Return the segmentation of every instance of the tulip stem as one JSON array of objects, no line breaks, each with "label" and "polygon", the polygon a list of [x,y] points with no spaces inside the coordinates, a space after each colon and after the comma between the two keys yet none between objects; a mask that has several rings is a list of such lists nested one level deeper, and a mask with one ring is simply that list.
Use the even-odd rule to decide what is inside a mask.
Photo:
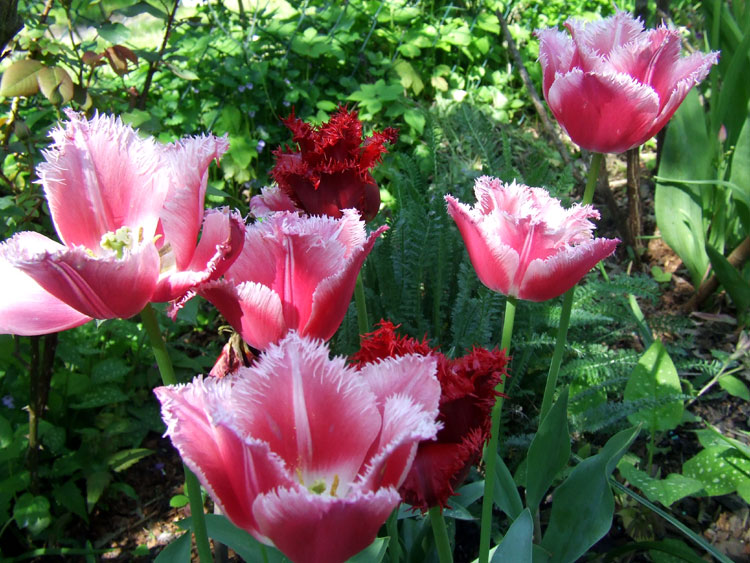
[{"label": "tulip stem", "polygon": [[[551,407],[558,377],[563,354],[567,340],[567,334],[570,318],[575,286],[565,293],[563,300],[560,321],[554,350],[547,378],[540,414],[539,423],[541,423]],[[590,204],[593,200],[593,196],[604,154],[595,152],[592,156],[582,203],[584,205]]]},{"label": "tulip stem", "polygon": [[602,153],[593,152],[587,179],[585,189],[581,203],[584,205],[591,204],[593,200],[593,196],[599,175],[602,160],[604,156]]},{"label": "tulip stem", "polygon": [[391,563],[399,563],[401,554],[398,524],[398,514],[399,510],[398,505],[393,511],[386,522],[386,526],[389,537],[388,550]]},{"label": "tulip stem", "polygon": [[434,506],[429,509],[429,515],[435,540],[440,563],[452,563],[453,557],[449,539],[445,520],[440,506]]},{"label": "tulip stem", "polygon": [[[198,551],[200,563],[208,563],[212,561],[211,551],[205,521],[203,503],[199,481],[190,469],[183,464],[185,475],[185,487],[190,504],[192,519],[192,526]],[[150,340],[151,345],[159,370],[164,385],[175,385],[177,381],[171,361],[166,347],[166,343],[161,333],[155,311],[148,303],[141,312],[141,320]]]},{"label": "tulip stem", "polygon": [[357,313],[359,335],[364,335],[370,331],[370,325],[368,317],[365,296],[364,287],[362,279],[362,273],[360,272],[357,277],[355,289],[355,302]]},{"label": "tulip stem", "polygon": [[[485,464],[485,481],[481,520],[479,563],[488,563],[492,524],[493,495],[495,479],[497,452],[503,396],[497,397],[492,411],[490,440],[485,450],[484,458]],[[505,313],[501,339],[501,348],[507,351],[510,349],[510,345],[514,322],[517,301],[515,297],[507,296]],[[499,393],[503,393],[505,385],[505,378],[497,386],[495,390]]]}]

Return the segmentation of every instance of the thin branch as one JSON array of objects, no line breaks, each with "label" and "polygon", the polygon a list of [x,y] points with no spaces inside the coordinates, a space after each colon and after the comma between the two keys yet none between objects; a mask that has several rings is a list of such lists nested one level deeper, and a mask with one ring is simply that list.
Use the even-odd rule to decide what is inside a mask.
[{"label": "thin branch", "polygon": [[145,109],[146,102],[153,78],[159,64],[162,60],[174,22],[177,10],[179,6],[179,0],[175,0],[173,8],[168,18],[162,44],[158,53],[158,57],[154,60],[149,62],[149,66],[143,88],[137,100],[137,107],[142,110]]}]

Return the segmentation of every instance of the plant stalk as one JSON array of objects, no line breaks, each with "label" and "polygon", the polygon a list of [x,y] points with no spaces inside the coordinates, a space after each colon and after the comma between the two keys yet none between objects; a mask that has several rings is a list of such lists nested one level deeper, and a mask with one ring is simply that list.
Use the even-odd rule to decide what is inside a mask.
[{"label": "plant stalk", "polygon": [[[567,340],[567,334],[572,307],[575,286],[565,293],[563,300],[560,322],[555,347],[548,374],[539,418],[540,424],[551,408],[563,354]],[[602,153],[593,153],[583,197],[581,202],[584,206],[593,202],[593,196],[603,157]]]},{"label": "plant stalk", "polygon": [[355,289],[355,304],[357,312],[358,330],[360,335],[364,335],[370,331],[370,325],[368,316],[361,270],[357,277]]},{"label": "plant stalk", "polygon": [[[488,563],[491,534],[493,501],[498,441],[502,407],[503,403],[503,396],[498,396],[492,411],[490,440],[485,450],[484,456],[485,464],[485,483],[482,507],[479,558],[479,563]],[[501,341],[501,348],[507,351],[509,350],[513,328],[517,301],[515,297],[507,296],[506,306]],[[505,378],[496,387],[496,392],[503,393],[505,386]]]},{"label": "plant stalk", "polygon": [[386,523],[387,532],[389,536],[388,550],[391,563],[400,563],[401,554],[398,525],[398,507],[396,507],[389,517]]},{"label": "plant stalk", "polygon": [[[185,476],[185,486],[191,509],[193,531],[199,556],[200,563],[209,563],[213,561],[205,521],[203,502],[199,481],[192,471],[183,464]],[[166,347],[166,343],[161,333],[155,311],[148,303],[140,314],[144,328],[148,334],[151,345],[164,385],[175,385],[177,381],[171,361]]]},{"label": "plant stalk", "polygon": [[436,506],[429,509],[429,516],[432,527],[439,559],[440,563],[453,563],[453,557],[449,539],[445,520],[440,506]]}]

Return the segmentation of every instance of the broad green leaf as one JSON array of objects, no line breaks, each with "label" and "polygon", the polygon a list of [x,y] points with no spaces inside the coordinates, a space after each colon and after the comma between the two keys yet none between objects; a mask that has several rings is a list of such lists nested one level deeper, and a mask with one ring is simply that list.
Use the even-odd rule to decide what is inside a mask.
[{"label": "broad green leaf", "polygon": [[154,453],[154,450],[143,448],[134,448],[120,451],[113,454],[107,459],[107,463],[113,471],[118,472],[125,470],[145,457]]},{"label": "broad green leaf", "polygon": [[90,513],[100,498],[109,483],[111,479],[111,475],[109,471],[96,471],[87,476],[86,481],[87,496],[86,499],[88,512]]},{"label": "broad green leaf", "polygon": [[95,408],[128,400],[129,397],[116,384],[109,384],[96,387],[79,395],[79,401],[71,405],[70,408],[74,409]]},{"label": "broad green leaf", "polygon": [[732,192],[732,196],[744,203],[746,207],[750,208],[750,112],[749,112],[740,132],[735,148],[731,163],[731,169],[729,181],[733,187]]},{"label": "broad green leaf", "polygon": [[750,392],[744,382],[740,379],[730,374],[726,374],[721,376],[718,380],[719,386],[733,396],[741,398],[746,401],[750,401]]},{"label": "broad green leaf", "polygon": [[17,499],[13,511],[13,516],[19,528],[27,528],[34,535],[38,534],[48,527],[52,521],[50,510],[50,504],[47,498],[43,496],[35,496],[27,492]]},{"label": "broad green leaf", "polygon": [[628,480],[631,484],[641,490],[649,500],[659,502],[665,506],[669,506],[678,500],[687,496],[694,495],[702,490],[703,484],[699,481],[677,473],[670,474],[664,479],[656,479],[651,477],[645,472],[635,468],[633,464],[623,460],[618,464],[618,468],[623,477]]},{"label": "broad green leaf", "polygon": [[192,533],[186,532],[165,547],[154,560],[154,563],[184,563],[190,560],[192,541]]},{"label": "broad green leaf", "polygon": [[404,60],[397,60],[394,64],[394,69],[400,78],[401,85],[406,89],[411,88],[415,95],[419,95],[424,88],[424,84],[419,74],[410,63]]},{"label": "broad green leaf", "polygon": [[361,552],[348,560],[348,563],[380,563],[383,559],[386,553],[390,538],[388,537],[375,538],[375,541]]},{"label": "broad green leaf", "polygon": [[91,384],[116,383],[124,381],[125,376],[131,372],[132,366],[123,359],[116,357],[111,357],[103,360],[94,365],[91,371]]},{"label": "broad green leaf", "polygon": [[750,285],[719,251],[707,244],[706,250],[710,259],[713,269],[717,277],[732,299],[732,300],[740,313],[747,311],[750,306]]},{"label": "broad green leaf", "polygon": [[501,510],[511,518],[516,519],[523,509],[523,505],[515,482],[509,470],[499,454],[497,454],[496,469],[496,478],[493,495],[493,503]]},{"label": "broad green leaf", "polygon": [[515,520],[509,529],[492,556],[491,563],[497,563],[509,562],[518,563],[532,563],[533,527],[533,520],[529,508],[525,508],[522,512]]},{"label": "broad green leaf", "polygon": [[104,23],[99,26],[97,30],[100,37],[113,45],[124,43],[128,40],[131,34],[130,29],[121,23]]},{"label": "broad green leaf", "polygon": [[[235,551],[239,557],[248,562],[262,561],[270,563],[280,563],[288,561],[277,549],[262,544],[245,531],[235,526],[224,515],[206,514],[205,519],[208,536],[218,541]],[[187,518],[177,523],[179,527],[185,530],[190,530],[192,525],[192,518]]]},{"label": "broad green leaf", "polygon": [[622,431],[613,436],[597,454],[584,460],[576,466],[566,479],[554,492],[553,501],[549,524],[542,540],[542,546],[552,554],[550,560],[554,563],[567,563],[575,561],[611,529],[614,510],[614,499],[608,480],[615,467],[639,432],[639,428],[630,428]]},{"label": "broad green leaf", "polygon": [[88,514],[86,508],[86,502],[81,491],[73,480],[68,480],[63,485],[56,487],[53,491],[53,496],[56,502],[81,518],[88,523]]},{"label": "broad green leaf", "polygon": [[178,494],[171,497],[169,503],[170,507],[176,508],[180,508],[186,506],[189,502],[189,498],[182,494]]},{"label": "broad green leaf", "polygon": [[336,110],[338,106],[334,102],[327,100],[321,100],[316,103],[316,107],[326,112],[331,112]]},{"label": "broad green leaf", "polygon": [[8,67],[3,74],[0,83],[0,95],[5,97],[26,96],[33,96],[39,89],[39,85],[37,81],[37,73],[43,66],[42,62],[31,59],[23,59],[15,62]]},{"label": "broad green leaf", "polygon": [[39,87],[43,94],[53,105],[58,106],[70,101],[74,95],[74,85],[68,73],[62,67],[42,67],[37,73],[37,79]]},{"label": "broad green leaf", "polygon": [[567,418],[567,409],[568,391],[567,387],[553,405],[542,422],[530,445],[527,458],[526,493],[526,503],[528,507],[536,510],[556,475],[567,466],[571,452]]},{"label": "broad green leaf", "polygon": [[401,55],[405,57],[412,58],[418,57],[421,53],[421,49],[417,46],[412,43],[404,43],[398,47],[398,50]]},{"label": "broad green leaf", "polygon": [[645,423],[650,432],[662,431],[675,428],[681,422],[683,411],[683,401],[680,397],[681,387],[677,370],[662,343],[658,340],[653,342],[640,359],[630,376],[625,389],[624,398],[627,402],[645,398],[658,399],[675,396],[674,400],[656,406],[644,408],[628,416],[628,420],[633,424]]},{"label": "broad green leaf", "polygon": [[404,113],[404,119],[417,133],[421,135],[423,133],[426,121],[425,117],[420,111],[413,109],[407,109]]},{"label": "broad green leaf", "polygon": [[722,495],[731,493],[739,486],[745,487],[750,479],[750,459],[746,458],[740,451],[729,446],[722,445],[708,447],[683,464],[683,474],[703,483],[705,493],[710,496]]},{"label": "broad green leaf", "polygon": [[13,439],[13,433],[12,428],[9,421],[4,417],[0,415],[0,449],[3,449],[7,447],[12,443]]},{"label": "broad green leaf", "polygon": [[[656,186],[655,197],[655,209],[657,225],[666,243],[680,256],[690,273],[694,287],[698,287],[708,265],[708,257],[706,253],[702,209],[699,188],[689,185],[659,181]],[[704,113],[697,92],[694,88],[685,99],[668,126],[658,176],[678,180],[704,180],[713,178],[712,155],[705,148],[712,146],[706,129]]]}]

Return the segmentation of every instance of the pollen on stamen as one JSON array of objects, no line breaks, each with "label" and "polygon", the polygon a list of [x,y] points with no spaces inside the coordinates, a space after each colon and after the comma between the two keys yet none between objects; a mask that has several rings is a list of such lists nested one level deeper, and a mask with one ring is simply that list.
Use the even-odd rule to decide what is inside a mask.
[{"label": "pollen on stamen", "polygon": [[336,473],[334,476],[333,481],[331,486],[330,495],[334,497],[336,496],[336,492],[340,481],[339,482],[339,477]]}]

